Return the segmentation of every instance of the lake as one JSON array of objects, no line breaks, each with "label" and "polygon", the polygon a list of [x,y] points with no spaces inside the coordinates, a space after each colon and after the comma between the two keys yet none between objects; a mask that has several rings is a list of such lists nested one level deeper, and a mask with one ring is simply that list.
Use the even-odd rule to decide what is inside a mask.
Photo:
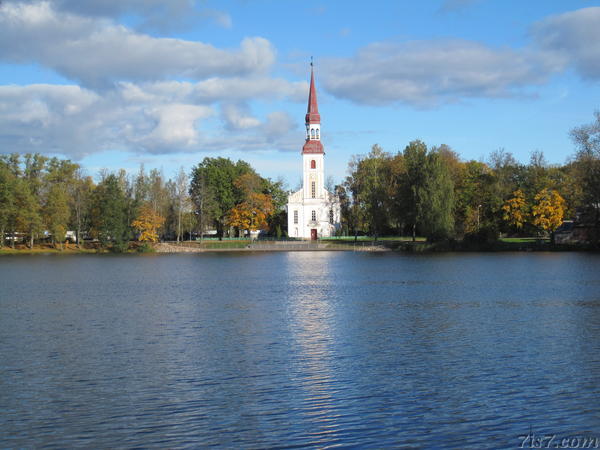
[{"label": "lake", "polygon": [[556,437],[553,444],[576,437],[600,437],[600,255],[580,253],[525,253],[406,255],[391,253],[319,252],[225,253],[154,255],[5,256],[0,258],[0,447],[263,447],[327,446],[501,448],[519,448],[528,435]]}]

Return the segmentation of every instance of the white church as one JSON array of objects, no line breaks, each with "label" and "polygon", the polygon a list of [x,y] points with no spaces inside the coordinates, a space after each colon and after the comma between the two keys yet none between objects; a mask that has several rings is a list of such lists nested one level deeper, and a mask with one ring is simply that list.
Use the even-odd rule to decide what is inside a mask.
[{"label": "white church", "polygon": [[302,150],[302,189],[289,195],[287,207],[288,217],[288,236],[292,238],[309,239],[314,240],[318,238],[333,236],[341,225],[341,217],[339,197],[325,189],[324,150],[321,140],[320,125],[320,116],[318,108],[314,77],[311,62],[311,75],[307,114],[305,119],[306,127],[306,140]]}]

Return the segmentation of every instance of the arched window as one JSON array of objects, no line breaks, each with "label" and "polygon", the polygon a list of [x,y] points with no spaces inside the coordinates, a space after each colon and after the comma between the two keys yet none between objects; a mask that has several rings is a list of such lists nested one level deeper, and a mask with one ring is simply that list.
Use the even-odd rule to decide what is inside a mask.
[{"label": "arched window", "polygon": [[329,218],[330,224],[334,224],[334,213],[333,209],[330,209],[329,214]]},{"label": "arched window", "polygon": [[311,217],[313,222],[316,222],[316,212],[317,211],[313,210],[312,211]]},{"label": "arched window", "polygon": [[311,160],[310,164],[310,168],[312,169],[316,169],[316,162],[315,160]]},{"label": "arched window", "polygon": [[298,224],[298,211],[296,210],[294,210],[293,219],[294,217],[294,224]]},{"label": "arched window", "polygon": [[311,198],[316,198],[316,183],[317,182],[313,181],[311,183]]},{"label": "arched window", "polygon": [[314,139],[315,137],[315,130],[313,129],[311,129],[311,138]]},{"label": "arched window", "polygon": [[316,129],[316,138],[319,139],[319,129]]}]

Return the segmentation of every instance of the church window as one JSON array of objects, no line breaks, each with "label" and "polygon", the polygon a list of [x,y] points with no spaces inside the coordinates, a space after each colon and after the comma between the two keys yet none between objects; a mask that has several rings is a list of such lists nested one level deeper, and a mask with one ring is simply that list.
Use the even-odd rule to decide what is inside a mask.
[{"label": "church window", "polygon": [[319,129],[316,129],[316,138],[319,139]]},{"label": "church window", "polygon": [[316,162],[315,160],[311,160],[310,167],[312,169],[316,169]]},{"label": "church window", "polygon": [[315,130],[313,129],[311,129],[311,139],[314,139],[315,137]]},{"label": "church window", "polygon": [[313,181],[311,183],[311,198],[316,198],[316,183],[317,182]]},{"label": "church window", "polygon": [[316,222],[316,212],[317,211],[313,210],[312,211],[311,217],[313,222]]},{"label": "church window", "polygon": [[330,209],[329,214],[329,218],[330,224],[334,224],[334,213],[333,209]]},{"label": "church window", "polygon": [[296,210],[294,210],[294,224],[298,224],[298,211]]}]

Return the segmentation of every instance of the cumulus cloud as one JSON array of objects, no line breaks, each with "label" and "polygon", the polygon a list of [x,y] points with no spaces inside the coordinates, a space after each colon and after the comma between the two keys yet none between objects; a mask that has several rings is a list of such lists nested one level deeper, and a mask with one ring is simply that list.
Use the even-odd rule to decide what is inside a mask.
[{"label": "cumulus cloud", "polygon": [[504,97],[522,95],[522,88],[541,83],[546,79],[548,72],[545,61],[534,53],[503,48],[491,48],[479,43],[463,40],[428,40],[403,43],[375,43],[361,49],[354,57],[331,59],[324,62],[324,85],[334,96],[368,104],[405,103],[422,107],[432,106],[441,103],[452,102],[471,97]]},{"label": "cumulus cloud", "polygon": [[227,128],[231,130],[240,130],[258,127],[261,123],[260,120],[250,114],[249,109],[245,104],[238,105],[232,104],[224,104],[221,109],[223,118]]},{"label": "cumulus cloud", "polygon": [[[226,28],[231,27],[231,17],[224,12],[202,6],[198,7],[194,0],[66,0],[45,0],[56,10],[62,13],[72,13],[85,16],[114,18],[118,18],[127,15],[132,15],[141,19],[140,28],[145,29],[149,28],[164,31],[174,27],[179,28],[183,25],[188,24],[193,20],[203,19],[212,21]],[[31,3],[31,0],[12,0],[13,3]]]},{"label": "cumulus cloud", "polygon": [[595,80],[600,79],[600,7],[590,7],[549,17],[535,24],[532,28],[532,35],[537,46],[546,53],[547,58],[553,61],[557,68],[572,66],[585,78]]},{"label": "cumulus cloud", "polygon": [[67,78],[79,81],[85,86],[98,87],[109,85],[117,80],[154,80],[175,77],[194,79],[203,79],[215,76],[245,76],[257,73],[265,73],[275,61],[275,51],[269,41],[261,37],[245,38],[238,49],[232,50],[219,49],[209,44],[169,38],[158,38],[137,32],[108,20],[58,12],[48,1],[36,3],[7,3],[0,7],[0,60],[12,63],[38,63],[54,70]]},{"label": "cumulus cloud", "polygon": [[[164,83],[141,85],[123,83],[101,95],[91,90],[75,86],[48,85],[0,86],[0,142],[2,150],[12,152],[57,152],[76,159],[98,151],[118,149],[143,153],[161,154],[215,150],[290,150],[292,140],[298,147],[298,137],[293,133],[297,124],[284,112],[272,112],[262,119],[253,115],[250,107],[243,103],[235,103],[236,98],[222,104],[199,104],[194,100],[196,86],[191,83]],[[219,109],[225,122],[223,126],[203,126]]]}]

